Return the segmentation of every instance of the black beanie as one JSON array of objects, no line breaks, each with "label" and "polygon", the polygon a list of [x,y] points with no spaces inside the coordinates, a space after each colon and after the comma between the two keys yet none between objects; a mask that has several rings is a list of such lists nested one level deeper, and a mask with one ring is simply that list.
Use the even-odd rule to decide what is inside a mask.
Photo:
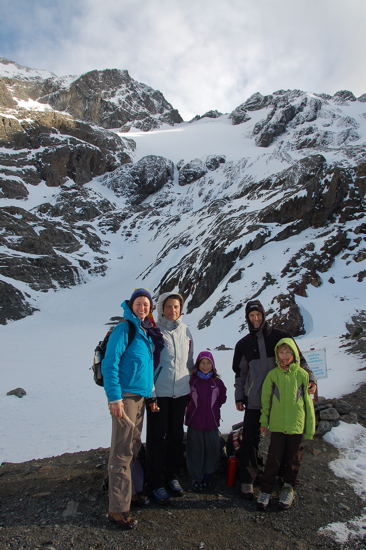
[{"label": "black beanie", "polygon": [[132,306],[135,299],[142,296],[147,297],[150,302],[150,311],[152,311],[153,307],[153,305],[152,298],[150,293],[147,289],[141,288],[139,288],[134,290],[128,302],[128,304],[131,310],[132,310]]},{"label": "black beanie", "polygon": [[263,318],[263,321],[261,327],[262,328],[265,322],[265,311],[260,301],[258,300],[252,300],[247,303],[245,310],[246,319],[250,330],[253,330],[253,326],[249,319],[249,314],[253,311],[258,311],[262,314]]}]

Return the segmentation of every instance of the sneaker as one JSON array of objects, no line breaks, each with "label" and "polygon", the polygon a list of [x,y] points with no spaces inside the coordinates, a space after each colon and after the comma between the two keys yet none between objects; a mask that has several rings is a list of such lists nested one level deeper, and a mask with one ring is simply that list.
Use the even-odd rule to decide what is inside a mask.
[{"label": "sneaker", "polygon": [[163,505],[170,504],[170,499],[164,487],[163,487],[156,489],[152,490],[152,494],[154,498],[157,503]]},{"label": "sneaker", "polygon": [[127,512],[117,513],[113,513],[109,512],[108,517],[109,520],[117,524],[117,526],[121,528],[121,529],[128,530],[133,529],[135,528],[137,524],[137,520],[136,520],[131,516],[129,511]]},{"label": "sneaker", "polygon": [[253,484],[242,483],[241,486],[241,497],[248,500],[253,498],[253,494],[254,490],[253,488]]},{"label": "sneaker", "polygon": [[168,480],[167,484],[170,489],[174,494],[176,496],[183,496],[183,489],[177,479],[173,479],[169,481]]},{"label": "sneaker", "polygon": [[269,504],[270,498],[271,495],[268,493],[261,492],[258,497],[256,505],[258,511],[259,510],[266,510]]},{"label": "sneaker", "polygon": [[294,489],[293,488],[290,484],[286,483],[283,486],[282,492],[281,492],[279,500],[279,507],[282,509],[286,509],[290,508],[292,504],[295,497]]},{"label": "sneaker", "polygon": [[145,507],[149,505],[150,504],[150,500],[148,496],[147,496],[142,493],[136,493],[132,496],[131,501],[131,505],[138,507]]},{"label": "sneaker", "polygon": [[202,483],[201,481],[193,481],[192,484],[192,490],[196,492],[201,492],[203,490]]}]

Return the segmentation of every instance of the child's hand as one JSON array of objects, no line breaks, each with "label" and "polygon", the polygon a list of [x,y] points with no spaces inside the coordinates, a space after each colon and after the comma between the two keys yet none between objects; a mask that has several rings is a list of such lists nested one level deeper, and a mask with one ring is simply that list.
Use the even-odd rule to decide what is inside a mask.
[{"label": "child's hand", "polygon": [[261,438],[264,438],[267,432],[267,428],[262,426],[260,428],[260,434]]}]

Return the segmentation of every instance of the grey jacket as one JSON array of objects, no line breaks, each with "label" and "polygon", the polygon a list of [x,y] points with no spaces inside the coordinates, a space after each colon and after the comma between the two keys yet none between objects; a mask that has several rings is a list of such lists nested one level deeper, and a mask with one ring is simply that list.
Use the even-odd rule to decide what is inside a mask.
[{"label": "grey jacket", "polygon": [[[233,361],[233,369],[235,373],[235,401],[243,402],[247,409],[261,409],[261,401],[262,385],[269,371],[276,367],[275,352],[275,347],[280,340],[287,337],[292,338],[289,332],[279,329],[270,327],[265,323],[263,329],[259,331],[251,331],[236,344]],[[300,360],[300,367],[308,372],[310,381],[316,383],[316,378],[299,350]]]},{"label": "grey jacket", "polygon": [[193,351],[193,342],[191,333],[187,326],[182,322],[181,317],[175,321],[169,321],[164,317],[162,307],[166,298],[174,293],[170,292],[162,294],[159,298],[157,306],[158,318],[156,324],[163,334],[165,346],[161,353],[159,365],[155,371],[154,386],[152,394],[155,397],[170,397],[177,398],[190,393],[190,389],[189,380],[194,368]]}]

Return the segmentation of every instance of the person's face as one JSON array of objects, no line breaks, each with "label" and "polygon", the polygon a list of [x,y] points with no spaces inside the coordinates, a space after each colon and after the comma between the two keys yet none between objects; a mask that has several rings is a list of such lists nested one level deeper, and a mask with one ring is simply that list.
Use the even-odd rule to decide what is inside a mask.
[{"label": "person's face", "polygon": [[279,365],[282,369],[287,370],[290,364],[294,361],[294,357],[293,353],[290,348],[284,348],[282,349],[277,351]]},{"label": "person's face", "polygon": [[210,360],[206,358],[202,358],[200,362],[198,367],[201,372],[206,375],[212,370],[213,366]]},{"label": "person's face", "polygon": [[263,316],[262,313],[256,310],[253,311],[248,314],[248,317],[250,321],[254,327],[256,329],[260,328],[261,325],[263,320]]},{"label": "person's face", "polygon": [[139,319],[143,320],[146,318],[150,311],[150,302],[148,298],[144,296],[140,296],[134,300],[132,307],[133,312]]},{"label": "person's face", "polygon": [[164,302],[163,313],[165,318],[170,321],[174,321],[178,319],[180,317],[181,313],[181,308],[180,301],[177,299],[173,298],[169,298]]}]

